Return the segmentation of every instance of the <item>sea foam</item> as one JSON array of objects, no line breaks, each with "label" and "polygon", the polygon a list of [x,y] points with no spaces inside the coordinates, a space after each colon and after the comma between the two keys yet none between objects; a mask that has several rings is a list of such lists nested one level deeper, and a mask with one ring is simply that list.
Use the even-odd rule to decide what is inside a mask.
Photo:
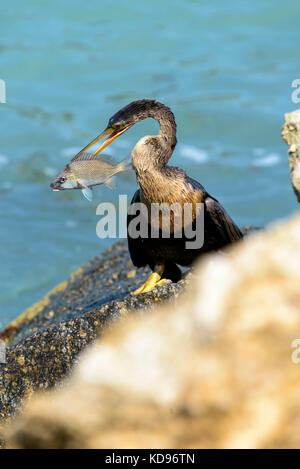
[{"label": "sea foam", "polygon": [[0,154],[0,166],[4,166],[4,165],[8,164],[9,158],[5,155],[4,154]]},{"label": "sea foam", "polygon": [[271,153],[260,157],[253,160],[253,164],[256,166],[261,167],[268,167],[273,166],[279,164],[281,158],[279,154],[277,153]]},{"label": "sea foam", "polygon": [[198,148],[194,146],[183,144],[179,146],[179,153],[183,156],[187,158],[197,162],[200,163],[206,162],[208,159],[208,155],[207,151]]}]

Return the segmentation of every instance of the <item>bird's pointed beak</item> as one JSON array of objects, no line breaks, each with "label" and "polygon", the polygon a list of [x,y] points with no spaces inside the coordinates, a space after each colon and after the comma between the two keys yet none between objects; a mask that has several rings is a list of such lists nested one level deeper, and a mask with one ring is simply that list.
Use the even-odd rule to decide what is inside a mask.
[{"label": "bird's pointed beak", "polygon": [[107,127],[103,132],[87,145],[78,153],[76,154],[72,160],[74,160],[80,156],[80,155],[105,137],[107,136],[107,139],[98,147],[94,153],[94,156],[98,154],[111,143],[129,128],[131,126],[127,126],[117,130],[111,127]]}]

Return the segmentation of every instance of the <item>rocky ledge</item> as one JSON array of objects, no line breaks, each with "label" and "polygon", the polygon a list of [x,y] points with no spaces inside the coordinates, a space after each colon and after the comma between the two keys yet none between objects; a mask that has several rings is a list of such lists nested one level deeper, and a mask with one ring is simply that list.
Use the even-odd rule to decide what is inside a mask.
[{"label": "rocky ledge", "polygon": [[150,273],[148,269],[136,270],[130,260],[126,242],[116,242],[105,252],[95,257],[73,274],[69,280],[61,283],[42,300],[27,310],[16,320],[0,333],[0,338],[7,343],[5,364],[0,364],[0,422],[4,422],[19,408],[22,401],[36,390],[49,388],[57,384],[69,372],[81,350],[98,336],[107,325],[135,310],[142,311],[170,299],[174,300],[188,281],[186,278],[177,284],[166,285],[143,295],[134,296],[129,293],[143,282]]}]

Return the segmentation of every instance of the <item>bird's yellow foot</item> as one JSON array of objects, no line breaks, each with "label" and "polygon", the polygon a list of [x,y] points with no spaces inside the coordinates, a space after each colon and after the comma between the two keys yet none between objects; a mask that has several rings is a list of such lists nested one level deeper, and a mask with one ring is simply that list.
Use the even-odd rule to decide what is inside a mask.
[{"label": "bird's yellow foot", "polygon": [[162,280],[161,277],[158,273],[154,272],[149,276],[149,277],[146,282],[134,291],[132,293],[133,295],[137,295],[139,294],[148,292],[158,286],[162,286],[167,284],[170,283],[170,280],[163,278]]}]

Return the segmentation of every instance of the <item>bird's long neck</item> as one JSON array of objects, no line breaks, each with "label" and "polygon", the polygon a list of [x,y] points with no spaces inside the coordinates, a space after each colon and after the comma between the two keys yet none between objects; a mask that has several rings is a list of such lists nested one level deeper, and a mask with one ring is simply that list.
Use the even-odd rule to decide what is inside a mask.
[{"label": "bird's long neck", "polygon": [[136,123],[147,118],[152,118],[158,121],[160,128],[159,134],[155,136],[146,136],[137,143],[132,152],[132,159],[133,167],[136,173],[138,183],[146,197],[149,201],[156,198],[158,191],[164,191],[168,182],[165,173],[165,167],[169,160],[177,143],[176,134],[176,124],[174,115],[170,109],[162,103],[151,100],[141,100],[132,103],[119,112],[134,115],[134,122]]},{"label": "bird's long neck", "polygon": [[176,124],[174,115],[168,107],[161,103],[149,100],[142,100],[134,103],[135,107],[135,121],[137,122],[149,118],[157,120],[160,126],[160,133],[156,136],[147,136],[141,139],[136,145],[132,153],[133,166],[137,174],[143,173],[148,170],[154,171],[155,170],[161,171],[169,160],[177,143],[176,134]]},{"label": "bird's long neck", "polygon": [[170,108],[159,102],[151,101],[153,104],[148,107],[146,106],[143,113],[143,117],[144,119],[148,117],[155,119],[159,122],[160,128],[159,136],[167,147],[170,149],[170,157],[175,147],[177,142],[176,135],[176,124],[174,115],[170,109]]}]

